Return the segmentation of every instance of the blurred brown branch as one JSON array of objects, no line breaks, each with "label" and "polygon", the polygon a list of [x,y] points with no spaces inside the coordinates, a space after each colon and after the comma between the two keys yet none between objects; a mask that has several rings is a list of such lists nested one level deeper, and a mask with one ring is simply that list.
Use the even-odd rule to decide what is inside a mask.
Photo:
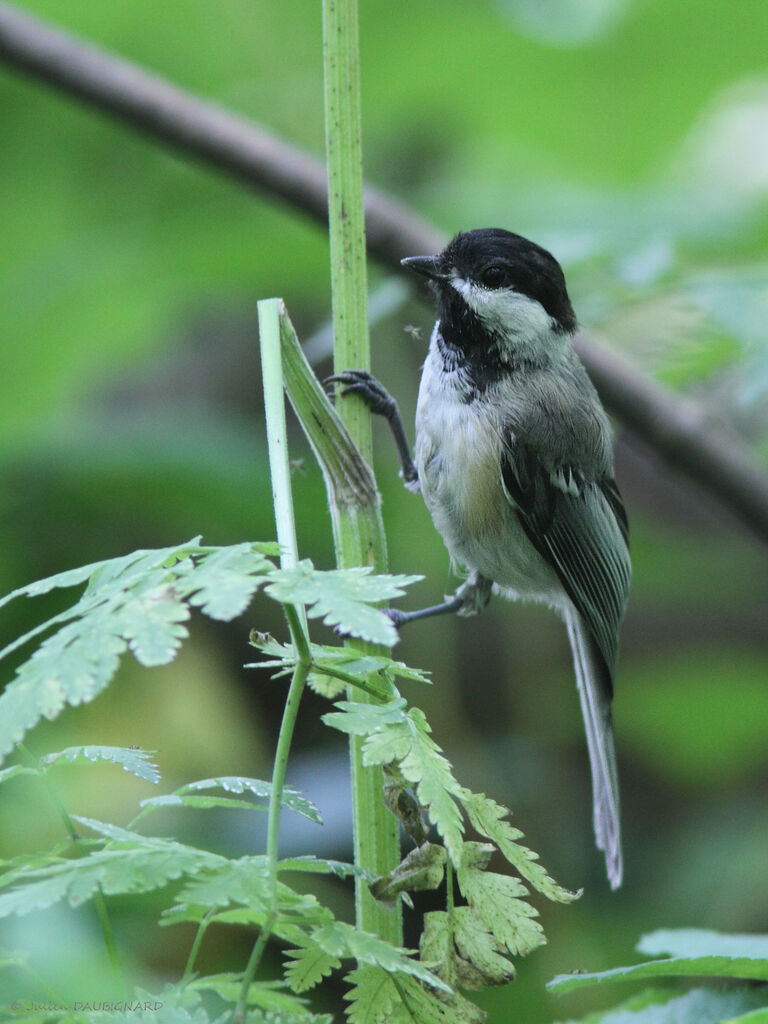
[{"label": "blurred brown branch", "polygon": [[[136,65],[59,30],[9,4],[0,2],[0,61],[44,81],[125,122],[175,150],[184,151],[258,189],[278,197],[324,223],[327,219],[326,173],[322,161],[278,139],[253,122],[196,97]],[[705,412],[690,400],[667,391],[620,356],[580,334],[576,346],[608,409],[629,429],[655,450],[665,461],[710,491],[768,543],[768,473],[756,463],[745,446],[708,422]],[[369,254],[398,273],[402,255],[437,252],[447,239],[405,205],[368,186],[365,197],[367,242]]]}]

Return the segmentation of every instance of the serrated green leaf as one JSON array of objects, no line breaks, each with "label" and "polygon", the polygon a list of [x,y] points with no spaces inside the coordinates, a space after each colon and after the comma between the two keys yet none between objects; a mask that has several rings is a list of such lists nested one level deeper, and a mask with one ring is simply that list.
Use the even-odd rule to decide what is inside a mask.
[{"label": "serrated green leaf", "polygon": [[460,856],[463,833],[463,824],[460,810],[455,801],[461,789],[452,774],[450,765],[438,746],[429,736],[427,723],[419,709],[411,708],[403,722],[393,724],[370,735],[363,745],[363,759],[365,764],[386,764],[395,759],[402,776],[414,787],[419,802],[426,810],[429,818],[443,838],[450,857],[455,864]]},{"label": "serrated green leaf", "polygon": [[451,766],[429,734],[430,730],[423,713],[417,707],[406,711],[405,700],[399,698],[385,705],[339,702],[334,706],[340,710],[321,716],[325,723],[342,731],[367,737],[363,747],[363,760],[366,765],[383,765],[395,762],[406,781],[414,786],[420,804],[426,808],[430,819],[442,836],[453,862],[457,863],[460,857],[463,829],[461,813],[454,797],[459,798],[463,791],[451,773]]},{"label": "serrated green leaf", "polygon": [[[184,544],[158,549],[146,549],[100,563],[90,576],[85,594],[92,596],[99,595],[103,598],[115,596],[137,585],[146,585],[147,580],[157,569],[161,575],[163,570],[179,570],[179,565],[185,561],[191,565],[191,559],[193,555],[201,557],[208,549],[202,548],[195,540]],[[172,571],[168,578],[174,577]]]},{"label": "serrated green leaf", "polygon": [[223,548],[206,555],[181,584],[180,591],[189,598],[191,604],[200,607],[205,614],[214,619],[228,621],[240,615],[247,607],[256,591],[273,567],[272,563],[249,542],[229,547]]},{"label": "serrated green leaf", "polygon": [[68,704],[75,705],[90,701],[106,687],[117,669],[120,655],[126,650],[126,641],[111,633],[107,615],[102,612],[91,615],[87,627],[80,622],[68,624],[43,643],[28,661],[18,669],[16,677],[0,696],[0,761],[42,717],[53,719]]},{"label": "serrated green leaf", "polygon": [[237,809],[244,809],[262,811],[267,810],[267,805],[261,805],[246,801],[223,797],[167,794],[147,799],[141,802],[142,807],[153,810],[171,807],[185,807],[193,809],[210,809],[214,808]]},{"label": "serrated green leaf", "polygon": [[41,580],[30,583],[9,593],[0,599],[0,607],[21,596],[33,597],[45,594],[56,588],[68,588],[84,582],[105,562],[101,561],[61,572]]},{"label": "serrated green leaf", "polygon": [[328,954],[316,945],[312,944],[302,948],[287,950],[285,955],[292,959],[284,965],[284,976],[293,991],[299,993],[309,990],[314,987],[335,969],[341,966],[339,958]]},{"label": "serrated green leaf", "polygon": [[307,685],[312,691],[329,700],[334,700],[345,692],[347,685],[345,681],[318,670],[313,669],[308,673],[307,680]]},{"label": "serrated green leaf", "polygon": [[[182,908],[200,906],[227,908],[239,904],[259,914],[270,912],[271,904],[271,884],[265,855],[243,857],[234,861],[222,859],[209,870],[201,870],[196,877],[187,881],[177,897]],[[286,884],[277,882],[277,908],[280,915],[285,915],[289,923],[300,923],[305,930],[317,926],[321,926],[332,920],[332,913],[321,905],[313,894],[298,894]],[[274,931],[279,932],[281,919],[279,915]],[[181,910],[177,905],[172,912]]]},{"label": "serrated green leaf", "polygon": [[486,925],[477,909],[471,906],[453,908],[452,921],[454,932],[453,938],[459,954],[466,965],[471,965],[478,977],[472,977],[473,984],[469,983],[469,971],[458,968],[459,984],[464,988],[480,988],[491,985],[503,985],[513,980],[515,973],[514,966],[504,954],[503,945]]},{"label": "serrated green leaf", "polygon": [[[112,1024],[130,1024],[135,1021],[141,1024],[211,1024],[223,1024],[221,1017],[211,1018],[202,1005],[200,995],[189,986],[166,985],[159,993],[151,993],[139,988],[123,1000],[114,1002],[115,1009],[101,1011],[89,1010],[81,1015],[63,1017],[61,1024],[68,1024],[82,1020],[84,1024],[97,1024],[102,1021]],[[125,1006],[123,1010],[117,1009],[120,1005]]]},{"label": "serrated green leaf", "polygon": [[376,936],[359,930],[355,927],[344,922],[332,921],[312,931],[311,940],[329,955],[337,958],[352,957],[360,963],[366,963],[383,968],[390,973],[397,972],[402,975],[410,975],[446,992],[450,992],[450,988],[419,962],[409,956],[409,952],[394,946]]},{"label": "serrated green leaf", "polygon": [[[341,671],[352,679],[366,680],[373,676],[378,676],[390,682],[396,677],[429,683],[428,674],[382,655],[363,655],[351,648],[311,644],[311,655],[313,666],[306,682],[318,693],[332,699],[344,691],[345,681],[329,673]],[[254,631],[251,635],[251,644],[269,656],[271,660],[248,664],[249,668],[277,669],[273,678],[291,672],[298,658],[292,644],[281,644],[271,636]]]},{"label": "serrated green leaf", "polygon": [[188,874],[194,875],[224,858],[167,841],[156,841],[157,845],[133,850],[129,858],[122,849],[98,850],[81,859],[70,861],[57,861],[45,867],[26,872],[24,882],[0,893],[0,917],[23,914],[48,907],[65,899],[73,908],[90,899],[98,889],[107,895],[148,892],[163,886],[168,882]]},{"label": "serrated green leaf", "polygon": [[215,866],[212,871],[201,871],[197,877],[189,880],[178,895],[178,899],[181,904],[202,905],[210,907],[226,907],[233,903],[252,907],[260,912],[268,909],[270,899],[267,862],[264,855],[243,857],[234,861],[228,860]]},{"label": "serrated green leaf", "polygon": [[[279,1020],[283,1014],[301,1015],[306,1019],[308,1015],[305,1001],[285,991],[281,991],[285,986],[282,981],[272,982],[258,981],[250,985],[247,998],[248,1006],[274,1012],[279,1015],[276,1019]],[[242,976],[230,973],[215,975],[210,975],[195,979],[188,986],[197,991],[213,991],[227,1001],[234,1002],[239,998],[242,982]]]},{"label": "serrated green leaf", "polygon": [[429,673],[408,666],[385,655],[361,654],[352,648],[313,644],[311,650],[313,663],[344,669],[347,674],[362,678],[375,673],[381,673],[391,678],[398,677],[430,684]]},{"label": "serrated green leaf", "polygon": [[422,578],[417,576],[373,575],[370,567],[359,567],[321,572],[313,568],[310,562],[304,561],[291,569],[280,569],[272,574],[265,591],[278,602],[304,605],[309,618],[320,617],[326,625],[339,628],[347,634],[391,647],[399,640],[397,631],[387,615],[371,605],[402,595],[402,588]]},{"label": "serrated green leaf", "polygon": [[657,930],[642,937],[637,946],[637,951],[650,956],[658,956],[666,954],[672,957],[682,957],[723,956],[733,958],[742,958],[768,961],[768,935],[730,934],[701,929],[675,929],[673,930]]},{"label": "serrated green leaf", "polygon": [[322,721],[329,726],[352,735],[365,736],[378,732],[392,724],[405,723],[407,702],[399,697],[392,701],[381,705],[344,701],[338,702],[333,706],[339,710],[322,715]]},{"label": "serrated green leaf", "polygon": [[[268,910],[254,907],[237,907],[221,910],[211,914],[211,907],[200,903],[182,903],[162,911],[159,924],[163,927],[188,922],[201,923],[204,918],[208,924],[213,923],[260,929],[264,928],[270,915]],[[278,915],[277,921],[273,923],[271,931],[274,936],[290,944],[300,945],[308,941],[308,929],[292,921],[289,915]],[[315,922],[310,921],[309,927]]]},{"label": "serrated green leaf", "polygon": [[420,958],[425,965],[453,988],[457,982],[455,950],[452,927],[452,917],[445,911],[432,911],[424,914],[422,931],[419,944]]},{"label": "serrated green leaf", "polygon": [[[676,995],[658,990],[651,990],[632,997],[618,1007],[589,1015],[581,1024],[736,1024],[764,1024],[768,1017],[768,1010],[750,1008],[765,1006],[766,994],[758,989],[745,989],[722,991],[701,988],[692,990],[682,995]],[[575,1020],[566,1024],[579,1024]]]},{"label": "serrated green leaf", "polygon": [[413,1024],[413,1018],[403,1004],[399,990],[392,976],[379,968],[367,967],[353,971],[344,979],[353,987],[343,996],[349,1003],[346,1010],[348,1021],[352,1024]]},{"label": "serrated green leaf", "polygon": [[344,997],[348,1002],[347,1015],[350,1024],[455,1024],[483,1024],[486,1015],[480,1009],[456,992],[450,996],[439,995],[424,988],[416,978],[390,975],[380,968],[367,966],[349,973],[346,979],[353,987]]},{"label": "serrated green leaf", "polygon": [[479,834],[494,842],[505,859],[536,889],[551,900],[566,903],[578,898],[582,891],[571,891],[560,886],[553,880],[539,862],[538,854],[517,842],[525,835],[505,820],[510,811],[484,794],[475,794],[463,788],[460,799],[473,826]]},{"label": "serrated green leaf", "polygon": [[140,550],[127,555],[94,563],[64,571],[14,590],[0,600],[0,607],[14,599],[21,596],[33,597],[45,594],[56,588],[67,588],[77,585],[93,578],[106,579],[124,574],[132,566],[144,559],[148,554],[157,555],[152,564],[163,564],[168,561],[175,560],[180,554],[197,548],[201,538],[197,537],[183,545],[150,552]]},{"label": "serrated green leaf", "polygon": [[630,980],[646,977],[720,977],[737,978],[760,981],[768,981],[768,961],[764,960],[722,956],[683,958],[685,957],[656,960],[628,967],[621,967],[601,972],[560,975],[549,982],[547,987],[559,993],[608,982]]},{"label": "serrated green leaf", "polygon": [[184,623],[189,616],[188,603],[202,606],[203,611],[216,618],[230,618],[242,611],[253,593],[274,568],[262,552],[263,545],[238,545],[228,548],[203,548],[193,542],[173,547],[138,552],[62,574],[23,588],[12,595],[42,593],[56,586],[68,586],[89,579],[82,597],[72,608],[43,623],[8,645],[0,654],[0,658],[39,635],[59,626],[18,670],[15,678],[0,697],[0,761],[41,717],[54,718],[66,706],[92,701],[111,681],[127,645],[143,665],[164,664],[171,660],[187,633]]},{"label": "serrated green leaf", "polygon": [[546,942],[540,923],[532,919],[538,915],[536,909],[523,899],[528,891],[519,879],[490,872],[485,869],[492,847],[475,843],[464,843],[461,861],[457,869],[457,878],[461,890],[470,905],[477,911],[488,930],[492,933],[499,945],[513,955],[525,955]]},{"label": "serrated green leaf", "polygon": [[[306,1010],[296,1013],[285,1010],[263,1010],[251,1008],[248,1013],[245,1024],[334,1024],[334,1017],[330,1014],[315,1014]],[[229,1024],[230,1014],[226,1013],[216,1024]]]},{"label": "serrated green leaf", "polygon": [[357,876],[371,883],[375,876],[370,872],[349,863],[315,857],[314,855],[303,855],[298,857],[284,858],[278,862],[278,872],[286,872],[293,871],[326,874],[333,874],[342,879],[352,876]]},{"label": "serrated green leaf", "polygon": [[13,778],[24,775],[39,775],[37,769],[23,765],[16,764],[0,771],[0,784]]},{"label": "serrated green leaf", "polygon": [[54,765],[63,761],[69,764],[85,764],[103,761],[120,765],[123,769],[139,778],[157,784],[161,778],[157,768],[149,759],[152,753],[140,749],[98,745],[70,747],[58,752],[47,754],[40,759],[41,768],[47,771]]},{"label": "serrated green leaf", "polygon": [[[176,791],[176,795],[184,795],[202,790],[219,788],[234,793],[240,793],[249,792],[258,797],[269,798],[272,793],[272,783],[267,781],[237,776],[220,776],[189,783],[181,787]],[[322,818],[316,806],[301,793],[289,787],[283,788],[281,805],[308,818],[318,824],[322,824]]]},{"label": "serrated green leaf", "polygon": [[187,606],[174,599],[172,590],[163,584],[131,600],[127,597],[124,605],[114,617],[113,630],[127,640],[131,651],[139,662],[147,668],[168,664],[175,656],[183,640],[187,638],[189,632],[183,624],[191,617]]},{"label": "serrated green leaf", "polygon": [[166,849],[172,841],[159,837],[147,836],[128,828],[124,828],[109,822],[104,822],[84,816],[72,815],[72,820],[87,827],[104,838],[116,844],[125,844],[145,848]]}]

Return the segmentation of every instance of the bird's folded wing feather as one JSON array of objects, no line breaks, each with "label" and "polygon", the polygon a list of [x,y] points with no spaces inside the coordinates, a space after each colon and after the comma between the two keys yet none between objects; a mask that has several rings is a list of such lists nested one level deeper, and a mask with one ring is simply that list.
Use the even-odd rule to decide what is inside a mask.
[{"label": "bird's folded wing feather", "polygon": [[614,481],[608,477],[595,481],[587,480],[570,466],[547,468],[533,448],[512,439],[503,452],[501,469],[504,486],[529,539],[555,570],[565,590],[590,631],[605,662],[608,677],[612,679],[616,656],[618,628],[625,609],[631,573],[626,512]]}]

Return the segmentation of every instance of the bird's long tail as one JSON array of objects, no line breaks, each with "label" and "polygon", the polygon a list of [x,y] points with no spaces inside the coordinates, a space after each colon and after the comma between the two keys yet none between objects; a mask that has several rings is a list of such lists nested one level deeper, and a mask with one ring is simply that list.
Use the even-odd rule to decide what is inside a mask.
[{"label": "bird's long tail", "polygon": [[607,876],[612,889],[619,888],[623,873],[620,824],[618,776],[611,715],[612,680],[610,672],[599,650],[580,617],[575,611],[566,613],[566,623],[574,661],[578,689],[584,721],[592,775],[594,826],[597,846],[605,853]]}]

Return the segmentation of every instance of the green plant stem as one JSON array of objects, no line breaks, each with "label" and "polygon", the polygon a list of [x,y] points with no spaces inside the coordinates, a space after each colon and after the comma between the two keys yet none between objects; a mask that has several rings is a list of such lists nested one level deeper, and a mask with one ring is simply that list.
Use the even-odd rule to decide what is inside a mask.
[{"label": "green plant stem", "polygon": [[452,922],[454,907],[454,875],[453,864],[448,856],[446,862],[445,874],[446,882],[446,907],[451,927],[453,927]]},{"label": "green plant stem", "polygon": [[358,689],[369,696],[377,703],[385,703],[390,697],[392,692],[383,687],[378,687],[369,683],[342,670],[323,665],[312,664],[313,669],[318,673],[344,682],[350,687]]},{"label": "green plant stem", "polygon": [[[262,956],[265,947],[278,916],[277,886],[278,846],[282,800],[289,754],[299,706],[309,670],[311,660],[300,653],[300,659],[294,671],[285,706],[275,756],[272,779],[272,791],[269,804],[266,854],[269,897],[268,913],[252,952],[245,970],[238,1002],[232,1019],[234,1024],[242,1024],[246,1017],[248,993]],[[300,626],[299,616],[295,609],[285,606],[290,623],[293,617],[292,631]]]},{"label": "green plant stem", "polygon": [[216,907],[211,907],[200,922],[186,963],[184,973],[182,977],[181,984],[183,986],[189,981],[192,975],[196,959],[207,929],[216,910]]},{"label": "green plant stem", "polygon": [[[269,895],[267,915],[244,972],[240,993],[232,1018],[233,1024],[241,1024],[246,1020],[249,990],[278,915],[278,856],[279,830],[288,760],[300,703],[311,665],[311,650],[306,628],[306,618],[303,607],[285,605],[285,612],[297,658],[283,713],[273,766],[272,787],[269,804],[266,852]],[[265,411],[274,507],[278,541],[281,547],[281,567],[288,568],[297,565],[298,557],[288,455],[284,389],[280,343],[280,315],[282,304],[277,300],[267,300],[259,303],[259,329]]]},{"label": "green plant stem", "polygon": [[[76,827],[47,774],[41,767],[39,762],[24,744],[18,744],[18,750],[26,762],[36,770],[43,783],[73,845],[79,856],[85,855]],[[99,921],[106,950],[110,965],[123,990],[126,989],[122,966],[115,939],[114,931],[101,887],[99,885],[92,897]]]},{"label": "green plant stem", "polygon": [[[323,41],[326,137],[329,195],[329,220],[334,341],[334,370],[338,373],[350,368],[369,369],[370,357],[367,311],[367,284],[363,192],[357,0],[323,0]],[[383,781],[381,769],[364,766],[361,739],[354,736],[350,742],[353,798],[355,865],[377,875],[388,875],[400,861],[397,822],[382,803]],[[378,501],[370,514],[361,515],[354,503],[338,505],[334,526],[338,566],[372,565],[378,571],[387,571],[386,541]],[[361,878],[356,879],[356,925],[398,945],[402,944],[401,912],[399,902],[394,909],[376,901]],[[364,459],[370,462],[372,454],[371,414],[357,395],[339,399],[339,415]],[[354,641],[353,646],[365,652],[372,648]]]}]

